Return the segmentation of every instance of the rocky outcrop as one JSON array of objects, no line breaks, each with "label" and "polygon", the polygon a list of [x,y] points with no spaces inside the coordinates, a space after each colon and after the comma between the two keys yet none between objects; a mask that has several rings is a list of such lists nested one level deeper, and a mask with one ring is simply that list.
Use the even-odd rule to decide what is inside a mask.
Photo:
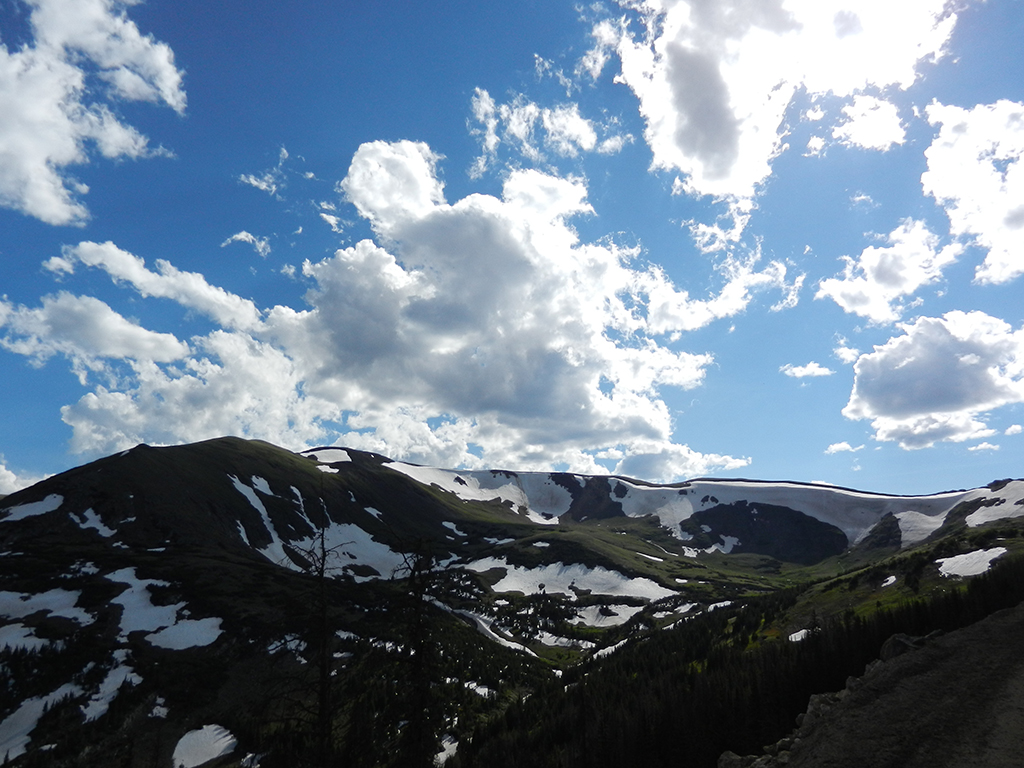
[{"label": "rocky outcrop", "polygon": [[925,637],[895,635],[884,644],[880,658],[868,665],[863,676],[848,679],[844,690],[812,696],[793,733],[764,749],[764,754],[741,756],[728,751],[719,758],[718,768],[864,768],[958,768],[967,764],[975,768],[1008,768],[1020,765],[1020,755],[1024,753],[1024,604],[995,614],[971,626],[943,635],[937,632]]}]

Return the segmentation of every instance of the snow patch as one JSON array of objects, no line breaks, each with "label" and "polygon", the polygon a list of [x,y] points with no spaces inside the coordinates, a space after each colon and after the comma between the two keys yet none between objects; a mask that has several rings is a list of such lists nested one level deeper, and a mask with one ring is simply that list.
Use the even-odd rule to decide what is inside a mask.
[{"label": "snow patch", "polygon": [[76,521],[82,529],[94,529],[103,537],[108,538],[114,535],[116,531],[104,525],[102,521],[93,509],[89,508],[84,511],[81,518],[76,518]]},{"label": "snow patch", "polygon": [[978,575],[987,572],[990,568],[993,561],[1008,551],[1005,547],[998,547],[990,549],[979,550],[947,558],[936,559],[941,574],[945,577],[954,576],[965,577]]},{"label": "snow patch", "polygon": [[[257,550],[273,563],[291,567],[291,562],[285,553],[282,542],[269,516],[265,507],[253,488],[248,486],[233,475],[228,475],[234,486],[250,503],[260,514],[265,528],[271,539],[271,543],[262,549]],[[268,495],[273,495],[270,491],[269,486],[263,478],[252,477],[255,486]]]},{"label": "snow patch", "polygon": [[521,651],[531,656],[537,656],[530,649],[520,644],[507,639],[495,632],[492,628],[493,621],[486,617],[464,610],[446,608],[445,609],[456,615],[469,619],[486,638],[503,646],[516,650]]},{"label": "snow patch", "polygon": [[461,537],[465,537],[468,535],[457,528],[455,523],[448,521],[443,521],[442,525],[457,535]]},{"label": "snow patch", "polygon": [[611,646],[598,650],[592,654],[592,658],[601,658],[610,655],[622,647],[628,642],[629,638],[627,638]]},{"label": "snow patch", "polygon": [[[607,627],[618,626],[625,623],[636,614],[641,611],[644,607],[619,604],[612,604],[607,606],[595,605],[578,609],[578,618],[572,620],[572,624],[580,624],[592,627]],[[605,615],[610,611],[613,615]]]},{"label": "snow patch", "polygon": [[0,627],[0,649],[8,650],[19,649],[34,651],[49,645],[51,641],[35,636],[33,629],[20,623],[16,623]]},{"label": "snow patch", "polygon": [[305,452],[304,455],[313,457],[319,462],[327,464],[335,463],[348,462],[352,461],[350,454],[345,449],[337,448],[324,448],[322,449],[315,449]]},{"label": "snow patch", "polygon": [[791,642],[799,642],[803,640],[810,635],[810,631],[807,629],[802,629],[798,631],[793,633],[788,636],[788,640]]},{"label": "snow patch", "polygon": [[495,568],[505,569],[505,576],[491,588],[496,592],[521,592],[525,594],[535,594],[541,592],[541,584],[549,592],[557,592],[568,595],[572,593],[571,586],[589,590],[594,594],[641,597],[650,601],[677,594],[646,578],[630,578],[619,572],[606,569],[601,566],[590,568],[581,564],[568,565],[558,562],[533,568],[511,565],[503,558],[488,557],[469,563],[466,567],[470,570],[482,572]]},{"label": "snow patch", "polygon": [[976,527],[997,520],[1024,516],[1024,481],[1017,480],[1009,483],[997,492],[992,492],[991,497],[1000,499],[1001,503],[991,506],[983,507],[966,517],[965,521],[969,527]]},{"label": "snow patch", "polygon": [[[355,524],[340,524],[332,522],[324,531],[325,544],[327,548],[334,551],[337,559],[331,564],[350,572],[350,566],[358,564],[369,566],[377,572],[378,576],[368,576],[351,573],[352,577],[358,582],[379,578],[391,578],[394,573],[405,566],[405,559],[402,553],[396,552],[386,545],[373,539],[370,534]],[[311,537],[293,542],[297,549],[308,549],[319,545],[319,531]]]},{"label": "snow patch", "polygon": [[504,503],[510,503],[513,509],[525,509],[527,517],[533,522],[544,525],[557,525],[557,517],[569,510],[573,497],[566,489],[554,482],[548,473],[518,473],[491,471],[458,472],[396,462],[391,462],[381,465],[407,476],[425,485],[434,485],[467,501],[490,501],[496,499]]},{"label": "snow patch", "polygon": [[18,709],[0,723],[0,754],[5,755],[5,759],[13,759],[23,754],[30,740],[30,734],[37,724],[45,709],[55,704],[66,696],[76,696],[81,694],[81,689],[68,682],[46,696],[29,698],[22,702]]},{"label": "snow patch", "polygon": [[178,622],[157,632],[147,635],[146,639],[153,645],[167,649],[180,650],[196,647],[204,647],[214,643],[223,632],[220,618],[211,617],[197,620],[186,619]]},{"label": "snow patch", "polygon": [[511,543],[516,540],[513,538],[502,538],[484,537],[483,540],[487,543],[493,545],[503,545]]},{"label": "snow patch", "polygon": [[896,583],[897,577],[893,575],[889,575],[882,583],[881,586],[882,588],[890,586]]},{"label": "snow patch", "polygon": [[3,518],[0,522],[12,522],[43,514],[57,510],[63,503],[63,496],[58,494],[51,494],[40,501],[30,502],[6,508],[7,516]]},{"label": "snow patch", "polygon": [[121,619],[121,640],[125,639],[132,631],[147,631],[146,640],[156,646],[173,650],[207,646],[215,641],[222,632],[220,628],[221,619],[213,617],[195,620],[186,618],[179,620],[178,616],[186,606],[185,602],[159,606],[152,603],[149,591],[149,586],[168,586],[167,582],[157,580],[136,578],[134,566],[108,574],[106,578],[112,581],[127,584],[129,588],[110,601],[123,607]]},{"label": "snow patch", "polygon": [[451,737],[447,733],[442,740],[442,750],[436,754],[434,760],[434,765],[442,766],[446,763],[448,759],[454,755],[457,750],[459,742]]},{"label": "snow patch", "polygon": [[142,679],[131,667],[124,663],[127,657],[127,649],[118,649],[114,654],[115,664],[109,671],[97,690],[86,704],[80,705],[80,709],[87,723],[107,713],[110,704],[116,697],[121,686],[126,683],[133,686],[141,683]]},{"label": "snow patch", "polygon": [[75,607],[80,595],[80,591],[70,591],[59,589],[53,589],[36,595],[20,593],[0,591],[0,614],[9,618],[23,618],[39,611],[46,611],[52,615],[71,619],[83,626],[91,624],[95,621],[94,617],[83,609]]},{"label": "snow patch", "polygon": [[214,759],[232,753],[238,744],[235,738],[228,730],[218,725],[205,725],[201,729],[188,732],[176,743],[172,758],[175,768],[194,768]]},{"label": "snow patch", "polygon": [[127,567],[106,575],[108,580],[129,585],[128,589],[110,601],[123,607],[121,619],[121,639],[125,640],[131,632],[141,630],[151,632],[165,628],[176,623],[178,611],[187,605],[183,602],[172,605],[155,605],[151,602],[148,586],[169,586],[168,582],[157,580],[136,578],[135,567]]},{"label": "snow patch", "polygon": [[734,548],[740,544],[740,540],[734,536],[720,535],[721,543],[714,544],[705,551],[709,553],[717,550],[724,554],[730,554]]},{"label": "snow patch", "polygon": [[949,510],[945,510],[937,514],[925,514],[912,509],[907,511],[893,513],[898,521],[901,533],[901,547],[905,547],[922,541],[943,525]]}]

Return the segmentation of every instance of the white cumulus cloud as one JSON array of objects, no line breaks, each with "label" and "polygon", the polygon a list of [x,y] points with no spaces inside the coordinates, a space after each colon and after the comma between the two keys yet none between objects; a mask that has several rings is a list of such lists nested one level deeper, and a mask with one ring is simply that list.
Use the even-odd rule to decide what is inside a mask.
[{"label": "white cumulus cloud", "polygon": [[129,283],[144,297],[167,298],[201,312],[222,325],[233,328],[252,328],[258,323],[260,313],[252,302],[209,284],[201,274],[180,271],[167,261],[159,258],[156,262],[158,273],[148,269],[143,259],[119,248],[111,242],[99,243],[84,241],[73,247],[64,247],[61,257],[54,257],[43,264],[48,270],[63,274],[72,273],[78,263],[105,270],[115,281]]},{"label": "white cumulus cloud", "polygon": [[1005,283],[1024,273],[1024,165],[1020,162],[1024,153],[1024,104],[1003,100],[993,104],[976,106],[970,109],[933,103],[925,109],[929,122],[940,127],[939,134],[925,153],[928,167],[921,179],[924,192],[934,197],[945,209],[949,217],[951,233],[969,239],[988,252],[984,261],[976,270],[975,280],[980,283]]},{"label": "white cumulus cloud", "polygon": [[834,375],[834,371],[813,361],[803,366],[795,366],[791,364],[786,364],[780,367],[780,372],[790,377],[796,378],[819,377]]},{"label": "white cumulus cloud", "polygon": [[[680,171],[682,190],[731,202],[736,223],[742,225],[758,188],[770,174],[773,159],[786,148],[784,117],[797,91],[851,98],[869,89],[907,88],[916,80],[918,63],[940,57],[957,19],[944,0],[910,0],[901,3],[861,2],[854,13],[842,0],[719,0],[647,0],[623,5],[635,13],[635,26],[628,14],[617,24],[605,19],[594,27],[595,46],[584,58],[581,68],[593,74],[603,69],[609,50],[617,53],[622,68],[618,78],[636,93],[646,125],[645,138],[653,153],[653,168]],[[887,108],[874,116],[863,116],[871,102],[857,99],[851,107],[848,140],[867,140],[868,117],[887,125],[887,140],[894,136]],[[705,244],[717,248],[739,232],[726,228]],[[808,149],[820,152],[820,143]]]},{"label": "white cumulus cloud", "polygon": [[129,323],[97,300],[67,296],[59,300],[77,305],[90,300],[93,321],[104,318],[122,335],[90,332],[80,339],[70,323],[29,328],[32,311],[6,304],[0,308],[8,348],[42,361],[59,352],[76,361],[85,383],[92,359],[122,358],[117,373],[62,410],[75,450],[101,454],[140,442],[179,442],[237,433],[296,447],[331,440],[423,463],[606,471],[602,462],[618,456],[617,470],[654,479],[672,479],[745,466],[750,459],[700,452],[673,439],[672,415],[661,394],[664,389],[700,387],[713,356],[676,348],[682,333],[743,311],[761,290],[781,291],[777,309],[794,304],[801,279],[788,282],[782,263],[759,264],[759,254],[723,261],[721,293],[698,301],[675,287],[661,270],[639,261],[638,249],[615,246],[614,241],[582,242],[570,220],[592,214],[584,182],[527,169],[509,172],[500,196],[476,194],[448,203],[436,168],[441,159],[426,144],[372,142],[359,148],[339,189],[371,225],[376,236],[302,265],[302,275],[311,284],[303,307],[276,306],[263,309],[163,260],[150,270],[143,259],[110,243],[79,242],[45,264],[66,281],[83,265],[101,270],[145,299],[166,299],[211,318],[221,328],[183,341]]},{"label": "white cumulus cloud", "polygon": [[28,487],[44,479],[44,477],[30,474],[19,473],[12,470],[5,464],[4,458],[0,455],[0,495],[7,495]]},{"label": "white cumulus cloud", "polygon": [[968,447],[968,451],[976,452],[979,451],[996,451],[1000,450],[1000,446],[986,442],[983,442],[976,445]]},{"label": "white cumulus cloud", "polygon": [[891,148],[893,144],[902,144],[905,139],[905,130],[899,118],[897,107],[892,103],[876,97],[858,94],[854,96],[853,103],[844,107],[842,111],[848,119],[833,129],[832,136],[844,144],[874,150],[885,151]]},{"label": "white cumulus cloud", "polygon": [[34,309],[15,305],[0,298],[0,328],[4,333],[0,345],[11,351],[28,357],[41,364],[54,355],[63,355],[71,361],[75,370],[84,381],[86,370],[105,371],[106,361],[126,359],[165,362],[180,360],[189,354],[189,347],[171,334],[151,331],[123,317],[99,299],[61,292],[55,295],[43,297],[40,307]]},{"label": "white cumulus cloud", "polygon": [[990,436],[996,432],[984,422],[988,411],[1008,404],[1024,402],[1024,330],[1014,331],[1008,323],[978,311],[971,312],[953,311],[940,318],[923,317],[899,327],[904,332],[859,358],[855,366],[855,380],[850,399],[842,414],[851,419],[871,419],[877,440],[896,441],[904,448],[924,448],[940,441],[957,442]]},{"label": "white cumulus cloud", "polygon": [[856,452],[861,450],[865,447],[863,444],[855,447],[851,446],[848,442],[844,441],[831,444],[825,450],[826,455],[832,455],[845,452]]},{"label": "white cumulus cloud", "polygon": [[109,0],[38,0],[31,4],[31,42],[13,52],[0,42],[0,204],[55,225],[80,224],[88,218],[88,210],[77,197],[89,189],[67,176],[68,167],[89,162],[92,146],[105,158],[142,157],[155,153],[149,147],[147,137],[120,121],[109,107],[118,100],[162,102],[181,114],[187,104],[180,71],[175,67],[173,53],[168,46],[142,34],[125,13],[126,4]]},{"label": "white cumulus cloud", "polygon": [[498,104],[486,90],[477,88],[473,96],[471,110],[478,126],[471,129],[480,142],[482,153],[475,161],[470,171],[470,176],[479,177],[497,160],[499,150],[503,143],[533,163],[541,163],[547,159],[546,152],[562,157],[575,157],[582,153],[615,154],[634,139],[631,134],[618,133],[615,121],[596,122],[585,117],[580,113],[578,103],[569,103],[553,107],[543,107],[529,100],[522,94],[517,95],[508,103]]},{"label": "white cumulus cloud", "polygon": [[257,237],[244,230],[231,236],[221,243],[221,247],[225,247],[235,242],[243,242],[252,245],[258,254],[264,258],[270,254],[271,250],[267,237]]},{"label": "white cumulus cloud", "polygon": [[952,243],[940,248],[939,238],[928,229],[924,222],[907,218],[885,238],[890,245],[883,247],[871,246],[865,249],[856,260],[845,256],[846,266],[842,278],[827,278],[820,282],[816,298],[831,298],[847,312],[862,316],[877,324],[891,323],[899,318],[903,311],[902,298],[912,294],[923,286],[941,280],[943,268],[955,261],[964,248],[960,243]]}]

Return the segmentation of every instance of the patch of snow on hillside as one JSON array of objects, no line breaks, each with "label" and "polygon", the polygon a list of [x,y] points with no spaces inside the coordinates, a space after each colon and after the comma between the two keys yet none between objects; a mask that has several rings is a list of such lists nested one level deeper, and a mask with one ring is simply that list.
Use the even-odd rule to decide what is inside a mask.
[{"label": "patch of snow on hillside", "polygon": [[799,642],[805,639],[811,632],[807,629],[802,629],[798,631],[793,633],[788,636],[788,640],[791,642]]},{"label": "patch of snow on hillside", "polygon": [[533,568],[511,565],[503,558],[488,557],[470,563],[465,567],[476,572],[482,572],[495,568],[505,569],[505,576],[491,588],[496,592],[521,592],[528,595],[540,593],[542,583],[547,592],[557,592],[567,595],[572,594],[570,586],[590,590],[591,594],[630,596],[653,600],[677,594],[646,578],[630,578],[621,573],[599,566],[591,568],[581,564],[568,565],[559,562]]},{"label": "patch of snow on hillside", "polygon": [[[578,618],[572,620],[572,624],[581,624],[593,627],[606,627],[617,626],[625,623],[637,613],[642,610],[642,606],[634,606],[622,604],[614,604],[606,606],[594,605],[578,609]],[[602,613],[603,608],[612,611],[613,615],[606,615]]]},{"label": "patch of snow on hillside", "polygon": [[453,756],[457,750],[459,742],[453,739],[449,734],[445,734],[441,742],[442,747],[441,751],[436,754],[434,758],[434,764],[438,766],[443,766],[449,758]]},{"label": "patch of snow on hillside", "polygon": [[611,646],[598,650],[592,654],[592,658],[598,659],[608,656],[615,652],[625,645],[629,641],[629,637]]},{"label": "patch of snow on hillside", "polygon": [[[543,473],[522,473],[516,476],[518,486],[525,498],[523,505],[528,507],[530,520],[542,524],[557,524],[557,518],[566,513],[572,504],[572,495],[568,490],[552,480],[550,475]],[[576,480],[583,486],[583,481],[577,477]]]},{"label": "patch of snow on hillside", "polygon": [[[376,541],[364,530],[357,525],[348,523],[347,524],[332,523],[325,531],[326,548],[335,552],[335,559],[331,565],[346,570],[347,566],[359,564],[370,566],[383,578],[390,579],[394,573],[405,566],[405,559],[402,554],[393,550],[384,543]],[[319,546],[319,532],[313,536],[293,543],[299,549],[308,549],[314,546]],[[378,577],[357,575],[353,573],[353,578],[358,582],[367,581]]]},{"label": "patch of snow on hillside", "polygon": [[740,544],[739,539],[733,536],[721,535],[721,543],[714,544],[706,551],[710,553],[716,550],[724,554],[730,554],[734,548]]},{"label": "patch of snow on hillside", "polygon": [[74,518],[82,529],[94,529],[103,537],[108,538],[114,535],[116,531],[107,527],[92,508],[84,510],[81,518],[76,517]]},{"label": "patch of snow on hillside", "polygon": [[965,577],[978,575],[987,572],[994,560],[1007,552],[1006,547],[997,547],[992,549],[980,550],[947,558],[941,558],[935,561],[939,566],[940,573],[944,576],[956,576]]},{"label": "patch of snow on hillside", "polygon": [[21,649],[35,651],[50,644],[49,640],[35,636],[33,629],[20,623],[16,623],[0,627],[0,649],[6,650]]},{"label": "patch of snow on hillside", "polygon": [[255,475],[251,477],[252,487],[256,490],[268,496],[275,496],[269,487],[269,483],[263,478]]},{"label": "patch of snow on hillside", "polygon": [[232,753],[238,744],[235,737],[227,730],[221,726],[211,724],[185,734],[177,743],[174,750],[172,760],[174,768],[194,768],[217,758]]},{"label": "patch of snow on hillside", "polygon": [[[1024,516],[1024,481],[1012,481],[996,492],[989,492],[990,497],[1001,500],[998,504],[981,508],[966,517],[965,521],[969,527],[976,527],[997,520]],[[986,492],[988,489],[979,489]]]},{"label": "patch of snow on hillside", "polygon": [[541,631],[536,635],[536,640],[542,644],[549,647],[579,648],[588,650],[593,648],[596,645],[591,641],[568,638],[556,635],[546,631]]},{"label": "patch of snow on hillside", "polygon": [[444,521],[441,525],[450,530],[457,535],[461,537],[465,537],[468,535],[457,528],[455,523],[448,521]]},{"label": "patch of snow on hillside", "polygon": [[315,449],[305,452],[303,455],[314,457],[318,461],[326,464],[348,462],[352,461],[350,454],[345,449],[339,448],[324,448],[322,449]]},{"label": "patch of snow on hillside", "polygon": [[13,506],[0,511],[6,511],[7,514],[0,522],[12,522],[47,513],[58,509],[63,502],[63,496],[56,494],[50,494],[42,500]]},{"label": "patch of snow on hillside", "polygon": [[187,619],[179,621],[168,627],[146,636],[147,640],[153,645],[172,650],[180,650],[196,647],[205,647],[216,641],[223,631],[220,627],[222,619],[214,617],[195,620]]},{"label": "patch of snow on hillside", "polygon": [[53,615],[71,619],[83,626],[91,624],[95,621],[94,617],[83,609],[75,607],[80,595],[80,591],[69,591],[57,588],[36,595],[13,592],[0,591],[0,615],[10,618],[23,618],[39,611],[45,611]]},{"label": "patch of snow on hillside", "polygon": [[513,538],[502,538],[484,537],[484,541],[492,545],[503,545],[511,543],[516,540]]},{"label": "patch of snow on hillside", "polygon": [[435,485],[467,501],[489,501],[497,499],[504,503],[511,503],[513,509],[525,508],[529,519],[533,522],[545,525],[556,525],[558,517],[568,511],[573,498],[568,490],[554,482],[548,473],[509,473],[497,471],[475,471],[461,472],[425,467],[397,462],[390,462],[382,465],[403,474],[425,485]]},{"label": "patch of snow on hillside", "polygon": [[139,630],[153,632],[166,628],[176,623],[179,610],[185,607],[185,602],[169,605],[154,605],[150,598],[148,586],[169,586],[165,581],[136,578],[134,567],[128,567],[106,575],[106,579],[128,585],[128,589],[110,601],[123,607],[120,625],[122,639],[126,639],[131,632]]},{"label": "patch of snow on hillside", "polygon": [[680,493],[680,489],[671,487],[654,487],[634,484],[624,480],[617,480],[627,491],[621,499],[613,495],[613,499],[620,502],[627,517],[657,516],[661,525],[678,538],[685,541],[678,525],[693,514],[693,507],[686,493]]},{"label": "patch of snow on hillside", "polygon": [[134,672],[133,668],[124,663],[127,656],[127,649],[118,649],[114,654],[115,664],[109,671],[97,690],[85,704],[79,706],[86,722],[94,720],[106,713],[110,704],[116,697],[121,686],[126,683],[132,686],[142,683],[142,678]]},{"label": "patch of snow on hillside", "polygon": [[12,760],[24,754],[30,739],[30,735],[45,710],[68,695],[76,696],[81,694],[81,689],[71,683],[67,683],[45,696],[25,699],[16,710],[0,723],[0,754],[5,755],[5,760]]},{"label": "patch of snow on hillside", "polygon": [[[739,480],[697,480],[689,482],[686,488],[650,487],[618,480],[628,491],[620,501],[626,514],[631,517],[655,514],[669,531],[681,538],[678,523],[691,516],[704,497],[715,497],[717,504],[726,505],[744,501],[790,508],[837,527],[846,534],[851,544],[857,544],[885,514],[912,511],[928,516],[944,514],[959,502],[978,497],[991,497],[993,492],[983,489],[910,497],[888,496],[833,487],[787,482],[759,482]],[[1005,488],[996,494],[1002,497],[1019,490]],[[1020,483],[1019,493],[1024,497],[1024,483]]]},{"label": "patch of snow on hillside", "polygon": [[[286,555],[280,538],[269,516],[265,507],[253,488],[248,486],[233,475],[228,475],[234,486],[250,503],[260,514],[265,528],[271,538],[271,543],[262,549],[257,550],[273,563],[291,567],[291,561]],[[254,476],[253,481],[261,480],[266,489],[265,493],[272,496],[266,481]]]},{"label": "patch of snow on hillside", "polygon": [[336,474],[341,471],[336,468],[328,465],[322,464],[318,464],[317,469],[323,473],[328,474]]},{"label": "patch of snow on hillside", "polygon": [[944,523],[948,510],[944,510],[938,514],[927,515],[913,510],[893,513],[898,521],[901,533],[901,548],[923,541]]},{"label": "patch of snow on hillside", "polygon": [[897,577],[893,575],[890,575],[882,582],[881,587],[884,588],[895,584]]},{"label": "patch of snow on hillside", "polygon": [[655,562],[660,562],[658,563],[664,562],[664,559],[659,557],[654,556],[640,552],[636,552],[635,554]]},{"label": "patch of snow on hillside", "polygon": [[492,628],[493,620],[469,611],[458,609],[451,609],[446,607],[444,608],[452,613],[463,617],[471,621],[476,627],[486,638],[503,646],[516,650],[521,651],[531,656],[537,656],[530,649],[520,644],[507,639],[495,632]]}]

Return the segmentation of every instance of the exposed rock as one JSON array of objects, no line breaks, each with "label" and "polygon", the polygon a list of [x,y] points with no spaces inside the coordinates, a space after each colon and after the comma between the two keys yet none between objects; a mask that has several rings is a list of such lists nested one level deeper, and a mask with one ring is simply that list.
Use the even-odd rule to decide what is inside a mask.
[{"label": "exposed rock", "polygon": [[886,642],[888,662],[873,661],[860,679],[849,678],[844,692],[811,696],[807,711],[798,716],[795,733],[768,747],[765,755],[740,757],[719,767],[795,768],[937,768],[1017,768],[1024,750],[1024,604],[995,614],[974,625],[943,635],[937,632],[925,637],[895,636]]}]

